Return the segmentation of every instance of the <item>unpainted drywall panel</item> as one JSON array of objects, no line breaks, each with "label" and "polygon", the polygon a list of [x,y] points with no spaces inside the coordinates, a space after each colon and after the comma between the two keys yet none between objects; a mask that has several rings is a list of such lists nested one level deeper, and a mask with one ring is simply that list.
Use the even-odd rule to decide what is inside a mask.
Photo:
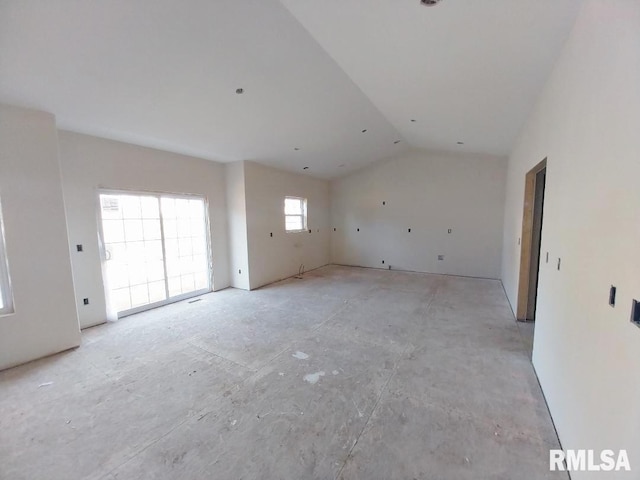
[{"label": "unpainted drywall panel", "polygon": [[[98,237],[98,192],[100,188],[142,191],[198,194],[206,197],[208,202],[212,253],[214,290],[229,287],[228,243],[225,178],[224,165],[210,161],[60,130],[59,139],[63,181],[70,240],[71,255],[76,286],[76,297],[81,327],[84,328],[107,321]],[[77,243],[84,246],[84,252],[76,252]],[[89,305],[83,305],[83,298],[89,298]]]},{"label": "unpainted drywall panel", "polygon": [[[307,175],[286,172],[252,162],[244,162],[245,166],[248,247],[250,267],[250,283],[251,289],[297,274],[301,264],[307,271],[329,263],[330,236],[329,231],[329,213],[330,209],[328,181],[314,178]],[[307,198],[308,223],[306,232],[285,232],[284,201],[286,196]]]},{"label": "unpainted drywall panel", "polygon": [[[570,37],[509,159],[502,278],[511,303],[515,306],[518,287],[519,237],[521,230],[525,173],[547,156],[545,206],[533,357],[533,361],[564,449],[627,449],[633,470],[640,467],[640,369],[640,328],[630,323],[631,299],[640,297],[640,193],[637,180],[640,176],[640,88],[640,3],[631,1],[592,0],[585,3]],[[572,479],[636,478],[636,474],[618,475],[607,472],[573,472]],[[616,308],[608,306],[608,293],[612,284],[617,286]]]},{"label": "unpainted drywall panel", "polygon": [[61,183],[55,118],[49,114],[0,104],[0,185],[7,252],[14,298],[15,314],[0,317],[0,370],[77,346],[81,343],[75,302],[62,188]]},{"label": "unpainted drywall panel", "polygon": [[500,273],[502,218],[506,159],[499,157],[412,151],[331,182],[332,248],[332,262],[348,265],[494,278],[498,278]]},{"label": "unpainted drywall panel", "polygon": [[247,290],[251,289],[249,281],[250,276],[248,250],[247,229],[246,193],[245,182],[245,162],[240,161],[231,163],[225,165],[227,210],[229,233],[229,244],[230,286]]}]

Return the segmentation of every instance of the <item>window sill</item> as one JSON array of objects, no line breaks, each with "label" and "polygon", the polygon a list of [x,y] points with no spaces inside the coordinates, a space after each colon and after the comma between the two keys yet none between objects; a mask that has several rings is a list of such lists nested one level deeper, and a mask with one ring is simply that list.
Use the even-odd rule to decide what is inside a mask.
[{"label": "window sill", "polygon": [[298,230],[287,230],[284,232],[289,233],[303,233],[309,231],[306,229],[300,229]]}]

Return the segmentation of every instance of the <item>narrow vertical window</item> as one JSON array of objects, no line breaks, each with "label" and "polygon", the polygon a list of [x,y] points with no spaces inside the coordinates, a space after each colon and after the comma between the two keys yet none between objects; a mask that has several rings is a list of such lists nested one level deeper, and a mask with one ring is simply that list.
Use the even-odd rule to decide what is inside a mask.
[{"label": "narrow vertical window", "polygon": [[307,229],[307,199],[296,197],[285,197],[284,209],[285,217],[285,229],[289,232],[303,231]]},{"label": "narrow vertical window", "polygon": [[2,214],[2,207],[0,203],[0,315],[4,315],[13,313],[13,298],[11,288],[7,255],[6,254],[5,241],[4,226]]}]

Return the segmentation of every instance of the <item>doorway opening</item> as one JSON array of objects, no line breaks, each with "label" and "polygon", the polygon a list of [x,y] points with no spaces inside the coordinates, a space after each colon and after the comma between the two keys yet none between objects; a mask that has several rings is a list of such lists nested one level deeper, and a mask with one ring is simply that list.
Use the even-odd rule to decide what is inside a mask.
[{"label": "doorway opening", "polygon": [[544,207],[544,196],[546,180],[546,173],[547,159],[545,158],[526,174],[521,243],[520,269],[518,290],[517,319],[522,322],[535,321],[538,286],[541,242]]},{"label": "doorway opening", "polygon": [[102,241],[104,248],[104,282],[109,308],[121,317],[211,291],[211,265],[209,255],[209,242],[206,201],[203,197],[178,195],[111,191],[104,191],[99,193]]}]

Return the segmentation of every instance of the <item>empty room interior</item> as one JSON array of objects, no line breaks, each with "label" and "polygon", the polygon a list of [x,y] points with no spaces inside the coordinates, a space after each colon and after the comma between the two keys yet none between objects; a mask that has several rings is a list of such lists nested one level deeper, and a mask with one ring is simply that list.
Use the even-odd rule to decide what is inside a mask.
[{"label": "empty room interior", "polygon": [[416,479],[534,480],[640,479],[640,2],[636,0],[0,0],[0,480]]}]

